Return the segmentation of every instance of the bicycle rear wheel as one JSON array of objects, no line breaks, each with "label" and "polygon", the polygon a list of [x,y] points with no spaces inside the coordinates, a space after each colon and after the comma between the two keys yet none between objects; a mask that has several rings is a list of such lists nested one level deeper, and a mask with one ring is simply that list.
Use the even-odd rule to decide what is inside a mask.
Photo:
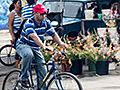
[{"label": "bicycle rear wheel", "polygon": [[[81,85],[78,79],[75,75],[72,74],[67,72],[63,72],[61,73],[56,76],[57,80],[58,85],[60,89],[61,90],[83,90]],[[59,90],[55,82],[56,80],[54,77],[49,81],[49,82],[47,86],[47,90]],[[62,84],[62,88],[61,86]]]},{"label": "bicycle rear wheel", "polygon": [[16,51],[14,47],[11,47],[11,45],[7,45],[3,46],[0,50],[0,61],[3,65],[7,66],[11,66],[15,65],[15,60],[14,59]]},{"label": "bicycle rear wheel", "polygon": [[[3,82],[2,89],[3,90],[23,90],[21,89],[22,87],[19,81],[20,71],[18,70],[14,70],[10,72],[5,78]],[[16,85],[16,89],[15,87]]]}]

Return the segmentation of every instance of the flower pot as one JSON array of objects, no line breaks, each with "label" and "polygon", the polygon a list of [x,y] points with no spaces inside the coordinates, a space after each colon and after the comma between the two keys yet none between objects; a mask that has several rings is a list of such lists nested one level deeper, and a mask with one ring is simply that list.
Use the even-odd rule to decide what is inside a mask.
[{"label": "flower pot", "polygon": [[96,74],[101,75],[107,75],[108,74],[109,62],[110,61],[97,61],[96,64]]},{"label": "flower pot", "polygon": [[88,70],[91,71],[96,71],[95,63],[93,61],[89,60],[88,61]]},{"label": "flower pot", "polygon": [[61,62],[62,68],[62,72],[70,72],[70,66],[68,62],[68,59],[65,59],[61,60],[62,64]]},{"label": "flower pot", "polygon": [[115,70],[116,69],[116,65],[115,62],[111,62],[113,63],[109,63],[109,70]]},{"label": "flower pot", "polygon": [[70,72],[76,75],[78,75],[82,74],[83,61],[84,60],[71,60],[72,64],[71,69],[70,67]]}]

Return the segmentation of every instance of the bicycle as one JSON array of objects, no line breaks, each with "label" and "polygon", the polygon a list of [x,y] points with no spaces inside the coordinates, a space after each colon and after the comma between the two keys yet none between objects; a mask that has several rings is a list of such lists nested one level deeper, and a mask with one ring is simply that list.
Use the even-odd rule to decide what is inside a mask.
[{"label": "bicycle", "polygon": [[8,44],[1,47],[0,50],[0,61],[3,65],[7,66],[11,66],[15,65],[15,60],[14,59],[16,51],[13,43],[12,42],[11,40],[11,45]]},{"label": "bicycle", "polygon": [[[66,55],[66,53],[61,51],[62,52],[54,52],[54,53],[51,58],[52,59],[49,59],[53,61],[49,63],[38,63],[35,65],[52,65],[52,66],[48,72],[43,80],[39,86],[40,89],[45,83],[46,82],[48,82],[46,89],[47,88],[46,90],[83,90],[82,87],[82,86],[77,77],[74,75],[68,72],[57,72],[56,66],[55,61],[56,63],[55,56],[59,54],[62,55]],[[10,72],[5,78],[3,83],[2,90],[23,90],[25,89],[21,86],[19,77],[20,75],[20,70],[14,70]],[[35,90],[35,85],[32,77],[33,77],[31,70],[29,72],[30,74],[29,79],[30,85],[29,85],[30,87],[26,90]],[[52,79],[51,77],[52,75]]]}]

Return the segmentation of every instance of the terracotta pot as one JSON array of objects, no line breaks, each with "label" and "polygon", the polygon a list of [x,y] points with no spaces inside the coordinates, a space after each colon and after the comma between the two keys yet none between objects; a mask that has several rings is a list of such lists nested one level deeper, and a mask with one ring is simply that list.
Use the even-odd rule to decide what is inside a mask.
[{"label": "terracotta pot", "polygon": [[69,59],[63,59],[62,61],[61,59],[62,71],[65,72],[70,72],[70,66],[68,60]]}]

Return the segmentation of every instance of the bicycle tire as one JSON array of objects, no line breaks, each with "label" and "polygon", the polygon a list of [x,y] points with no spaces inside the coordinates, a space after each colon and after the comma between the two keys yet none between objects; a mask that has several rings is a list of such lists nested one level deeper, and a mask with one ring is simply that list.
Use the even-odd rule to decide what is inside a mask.
[{"label": "bicycle tire", "polygon": [[[82,86],[79,81],[77,77],[74,75],[70,73],[66,72],[63,72],[61,73],[56,76],[59,88],[60,86],[59,79],[61,81],[63,89],[61,87],[60,90],[83,90],[82,87]],[[45,90],[59,90],[56,85],[55,83],[55,79],[56,80],[53,76],[50,81],[49,81],[47,85],[47,89]]]},{"label": "bicycle tire", "polygon": [[21,84],[19,82],[18,84],[16,88],[17,89],[14,89],[14,88],[18,81],[19,80],[20,72],[19,70],[15,70],[11,71],[10,73],[8,73],[3,82],[2,89],[2,90],[21,90],[20,87],[21,89]]},{"label": "bicycle tire", "polygon": [[12,50],[10,54],[9,54],[11,47],[11,45],[6,45],[2,47],[1,46],[0,53],[0,61],[3,65],[7,66],[11,66],[15,65],[15,59],[14,61],[15,53],[15,49],[16,48],[12,47]]}]

